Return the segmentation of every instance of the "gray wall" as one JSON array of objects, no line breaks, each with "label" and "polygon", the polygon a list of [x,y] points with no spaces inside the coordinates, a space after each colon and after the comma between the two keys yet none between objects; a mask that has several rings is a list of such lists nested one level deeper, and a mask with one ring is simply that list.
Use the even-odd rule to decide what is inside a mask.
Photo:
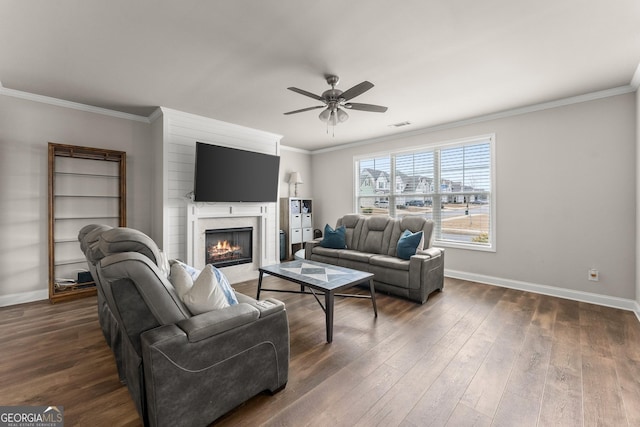
[{"label": "gray wall", "polygon": [[[317,223],[333,225],[338,217],[354,210],[353,199],[354,187],[353,156],[452,140],[479,135],[496,133],[497,252],[493,253],[447,248],[445,266],[449,272],[461,272],[495,282],[504,281],[554,287],[627,299],[636,300],[635,270],[636,232],[636,94],[626,94],[538,111],[401,138],[356,146],[335,151],[314,153],[312,161],[313,190]],[[594,267],[600,270],[600,282],[587,281],[588,269]]]},{"label": "gray wall", "polygon": [[311,162],[311,157],[310,153],[300,150],[281,145],[280,181],[279,194],[281,198],[294,197],[294,184],[288,184],[289,175],[293,172],[299,172],[304,183],[298,185],[298,197],[313,198],[312,190],[313,186]]},{"label": "gray wall", "polygon": [[[0,231],[2,238],[0,242],[0,306],[48,298],[48,182],[47,143],[52,142],[127,151],[127,214],[128,226],[139,229],[153,237],[158,242],[162,241],[162,225],[152,207],[162,202],[162,146],[153,142],[162,140],[163,126],[159,120],[153,124],[84,111],[0,94]],[[282,150],[280,191],[283,198],[288,196],[287,174],[294,170],[300,171],[306,183],[298,188],[303,197],[311,196],[311,177],[310,154],[286,147]]]},{"label": "gray wall", "polygon": [[[353,156],[396,148],[409,147],[490,133],[496,133],[497,253],[447,249],[446,269],[484,277],[549,286],[640,301],[640,280],[636,281],[636,240],[640,241],[640,225],[636,227],[636,212],[640,207],[640,200],[637,196],[636,166],[640,161],[636,146],[640,146],[640,115],[635,108],[640,102],[640,95],[628,94],[411,136],[310,155],[303,151],[282,147],[280,195],[285,198],[290,192],[286,180],[291,171],[300,171],[305,183],[298,188],[300,196],[314,198],[314,228],[335,223],[336,218],[353,210]],[[47,297],[47,142],[92,146],[126,151],[128,155],[128,225],[151,234],[157,233],[157,224],[153,223],[154,176],[158,176],[154,166],[152,126],[145,123],[0,95],[0,255],[0,306],[20,302],[20,298],[42,299]],[[589,267],[599,268],[601,275],[600,283],[586,281]]]},{"label": "gray wall", "polygon": [[636,274],[636,301],[637,307],[636,312],[640,319],[640,292],[640,213],[640,172],[638,168],[640,164],[640,90],[636,90],[636,95],[636,252],[635,256]]},{"label": "gray wall", "polygon": [[0,306],[21,302],[26,298],[30,300],[48,298],[48,158],[47,143],[51,142],[127,151],[127,203],[128,225],[146,232],[150,231],[151,188],[152,164],[149,154],[150,144],[149,124],[7,96],[0,96],[0,234]]}]

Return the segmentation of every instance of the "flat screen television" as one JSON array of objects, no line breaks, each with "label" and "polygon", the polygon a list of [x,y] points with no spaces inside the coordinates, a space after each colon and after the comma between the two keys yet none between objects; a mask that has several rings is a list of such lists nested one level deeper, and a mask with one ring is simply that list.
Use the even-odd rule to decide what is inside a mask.
[{"label": "flat screen television", "polygon": [[196,142],[196,158],[194,184],[194,201],[201,202],[277,202],[280,156],[270,155],[198,142]]}]

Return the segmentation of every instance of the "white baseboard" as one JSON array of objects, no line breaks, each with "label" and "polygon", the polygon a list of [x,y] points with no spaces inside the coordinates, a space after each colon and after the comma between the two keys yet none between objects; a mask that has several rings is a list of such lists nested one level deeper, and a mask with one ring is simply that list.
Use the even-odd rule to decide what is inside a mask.
[{"label": "white baseboard", "polygon": [[[445,276],[457,279],[466,280],[486,284],[536,293],[584,302],[631,311],[633,311],[640,322],[640,304],[634,300],[566,289],[501,278],[494,277],[453,270],[445,269]],[[36,291],[0,296],[0,307],[9,306],[48,299],[48,290],[40,290]],[[243,281],[256,279],[256,275],[252,274],[246,277],[238,278],[233,283],[238,283]]]},{"label": "white baseboard", "polygon": [[640,304],[635,300],[585,292],[526,282],[483,275],[447,269],[445,269],[445,276],[458,279],[465,280],[535,293],[557,297],[609,307],[633,311],[640,322]]},{"label": "white baseboard", "polygon": [[32,302],[43,300],[47,300],[49,296],[47,288],[43,290],[33,291],[0,296],[0,307],[2,307]]}]

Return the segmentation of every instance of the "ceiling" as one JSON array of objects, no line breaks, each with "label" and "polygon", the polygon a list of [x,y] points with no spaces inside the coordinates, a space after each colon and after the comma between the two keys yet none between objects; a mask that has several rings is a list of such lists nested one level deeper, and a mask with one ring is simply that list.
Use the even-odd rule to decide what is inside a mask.
[{"label": "ceiling", "polygon": [[[640,3],[636,0],[411,0],[396,1],[372,0],[236,0],[230,1],[116,0],[68,0],[44,1],[0,0],[0,81],[3,87],[148,117],[157,107],[161,106],[284,135],[281,144],[311,151],[341,144],[400,133],[553,100],[629,85],[640,62]],[[345,90],[367,79],[376,86],[352,101],[388,106],[386,114],[349,110],[350,119],[331,130],[317,118],[321,109],[285,116],[284,112],[321,104],[286,88],[291,85],[319,95],[328,88],[323,75],[330,73],[340,76],[339,89]],[[406,121],[412,124],[398,128],[391,125]]]}]

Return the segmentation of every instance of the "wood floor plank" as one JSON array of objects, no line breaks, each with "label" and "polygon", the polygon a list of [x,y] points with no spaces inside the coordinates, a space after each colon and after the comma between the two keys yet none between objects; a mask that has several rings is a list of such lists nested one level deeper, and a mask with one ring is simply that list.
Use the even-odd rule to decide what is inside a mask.
[{"label": "wood floor plank", "polygon": [[588,426],[628,426],[625,406],[616,374],[615,361],[596,354],[589,354],[582,357],[583,386],[584,390],[583,394],[584,424]]},{"label": "wood floor plank", "polygon": [[[634,313],[514,290],[447,278],[443,292],[433,293],[424,306],[379,292],[377,296],[379,317],[373,317],[370,300],[338,299],[336,303],[333,344],[326,344],[323,311],[310,295],[271,293],[263,296],[284,300],[290,324],[291,353],[288,387],[273,396],[263,392],[216,420],[215,426],[261,425],[322,426],[418,426],[431,425],[464,426],[640,426],[640,324]],[[0,403],[12,405],[64,405],[66,425],[142,426],[127,389],[118,379],[114,358],[104,339],[97,320],[96,297],[50,305],[47,301],[0,308]],[[256,280],[234,286],[239,291],[255,297]],[[267,278],[270,287],[292,286],[278,279]]]},{"label": "wood floor plank", "polygon": [[462,426],[469,427],[487,427],[491,426],[492,418],[473,409],[461,403],[456,406],[456,407],[446,424],[447,427],[458,427]]},{"label": "wood floor plank", "polygon": [[445,425],[459,403],[460,399],[477,370],[486,353],[490,350],[491,343],[483,339],[471,337],[464,345],[420,399],[405,419],[417,425]]},{"label": "wood floor plank", "polygon": [[550,356],[551,340],[547,330],[531,323],[526,331],[525,339],[513,366],[502,398],[496,412],[495,421],[497,425],[537,426],[538,415],[540,411],[541,403]]},{"label": "wood floor plank", "polygon": [[515,315],[519,312],[509,308],[515,303],[501,301],[497,306],[495,321],[499,322],[500,326],[496,325],[497,336],[490,350],[461,398],[461,402],[471,408],[492,418],[496,411],[502,397],[506,384],[523,342],[525,335],[521,333],[529,322],[529,317]]},{"label": "wood floor plank", "polygon": [[555,322],[549,366],[546,378],[539,420],[541,425],[564,425],[568,426],[575,425],[579,426],[583,424],[582,389],[582,360],[580,344],[580,325],[564,322]]},{"label": "wood floor plank", "polygon": [[636,345],[640,340],[640,324],[634,314],[630,312],[624,313],[621,319],[615,314],[621,314],[614,311],[612,314],[613,319],[607,324],[607,333],[611,334],[610,347],[612,352],[622,396],[625,406],[628,424],[631,426],[640,425],[640,405],[636,404],[640,401],[640,346]]},{"label": "wood floor plank", "polygon": [[484,304],[485,300],[481,298],[461,318],[452,329],[452,333],[456,336],[461,345],[446,367],[421,397],[406,418],[408,422],[420,425],[444,425],[455,409],[459,401],[491,347],[492,342],[486,339],[482,334],[474,335],[479,325],[483,323],[495,305],[495,301],[490,299],[490,303]]}]

